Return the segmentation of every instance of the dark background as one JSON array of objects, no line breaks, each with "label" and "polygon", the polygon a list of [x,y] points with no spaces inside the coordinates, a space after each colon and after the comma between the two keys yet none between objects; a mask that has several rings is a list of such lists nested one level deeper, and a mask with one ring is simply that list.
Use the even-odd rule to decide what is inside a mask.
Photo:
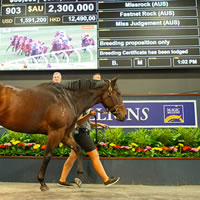
[{"label": "dark background", "polygon": [[[80,79],[91,79],[94,73],[101,73],[103,79],[110,79],[116,75],[120,75],[118,85],[123,95],[124,94],[143,94],[147,95],[152,94],[190,93],[195,93],[200,91],[200,69],[159,69],[161,70],[155,69],[142,70],[101,70],[103,71],[95,70],[88,70],[60,71],[63,76],[63,80]],[[0,71],[0,82],[11,85],[19,87],[31,87],[38,84],[42,82],[50,81],[52,79],[52,75],[54,71]]]}]

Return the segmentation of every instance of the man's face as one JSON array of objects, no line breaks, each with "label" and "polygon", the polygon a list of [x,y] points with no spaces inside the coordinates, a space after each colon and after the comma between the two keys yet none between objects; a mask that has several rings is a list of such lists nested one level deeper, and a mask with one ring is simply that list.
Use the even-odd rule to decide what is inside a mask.
[{"label": "man's face", "polygon": [[99,75],[94,75],[93,78],[93,80],[101,80],[101,76]]},{"label": "man's face", "polygon": [[60,83],[62,79],[61,76],[62,75],[57,74],[55,75],[54,75],[52,80],[54,81],[52,82]]}]

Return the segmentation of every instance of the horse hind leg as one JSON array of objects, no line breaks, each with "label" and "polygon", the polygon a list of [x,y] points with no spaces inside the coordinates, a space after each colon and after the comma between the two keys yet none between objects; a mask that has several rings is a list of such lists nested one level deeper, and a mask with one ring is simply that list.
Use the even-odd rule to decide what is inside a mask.
[{"label": "horse hind leg", "polygon": [[63,51],[62,62],[64,62],[65,57],[65,53]]},{"label": "horse hind leg", "polygon": [[49,189],[44,180],[45,173],[49,162],[52,156],[54,150],[58,145],[61,140],[62,139],[64,134],[64,130],[59,130],[61,131],[53,131],[49,132],[48,137],[47,147],[45,153],[42,165],[39,172],[37,177],[39,182],[40,182],[41,186],[41,188],[40,186],[41,191],[47,191]]}]

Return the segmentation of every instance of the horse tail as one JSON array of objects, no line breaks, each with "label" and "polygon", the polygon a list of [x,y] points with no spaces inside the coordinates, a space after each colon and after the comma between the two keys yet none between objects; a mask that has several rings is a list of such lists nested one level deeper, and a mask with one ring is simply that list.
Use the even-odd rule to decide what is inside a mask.
[{"label": "horse tail", "polygon": [[95,43],[95,42],[93,38],[89,38],[88,41],[89,45],[93,45],[94,47]]},{"label": "horse tail", "polygon": [[95,43],[95,42],[93,38],[92,39],[92,44],[94,47]]}]

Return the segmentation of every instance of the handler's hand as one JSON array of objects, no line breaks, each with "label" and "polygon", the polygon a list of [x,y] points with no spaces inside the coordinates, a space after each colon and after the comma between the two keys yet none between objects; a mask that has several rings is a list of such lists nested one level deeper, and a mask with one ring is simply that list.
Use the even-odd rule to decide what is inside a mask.
[{"label": "handler's hand", "polygon": [[102,127],[103,129],[108,128],[108,125],[107,124],[99,123],[98,125]]},{"label": "handler's hand", "polygon": [[96,115],[96,111],[92,110],[91,109],[89,113],[91,117],[92,116],[95,116]]}]

